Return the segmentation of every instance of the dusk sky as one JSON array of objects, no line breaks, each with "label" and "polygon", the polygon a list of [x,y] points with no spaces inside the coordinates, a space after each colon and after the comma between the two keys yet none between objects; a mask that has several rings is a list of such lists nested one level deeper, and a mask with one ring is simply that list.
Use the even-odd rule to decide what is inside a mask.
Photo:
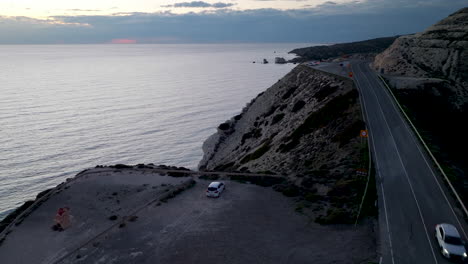
[{"label": "dusk sky", "polygon": [[303,42],[326,43],[361,40],[371,38],[419,32],[441,19],[463,7],[468,6],[468,0],[303,0],[223,0],[209,1],[159,0],[79,0],[1,0],[0,5],[0,44],[45,44],[68,43],[213,43],[270,42]]}]

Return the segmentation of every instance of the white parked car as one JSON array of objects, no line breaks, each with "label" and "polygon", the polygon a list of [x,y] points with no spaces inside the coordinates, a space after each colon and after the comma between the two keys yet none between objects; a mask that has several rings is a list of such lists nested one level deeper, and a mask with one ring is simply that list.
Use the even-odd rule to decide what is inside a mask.
[{"label": "white parked car", "polygon": [[436,225],[435,230],[435,236],[437,240],[440,249],[443,256],[449,259],[462,261],[466,262],[468,258],[465,247],[465,242],[461,238],[461,237],[455,226],[449,224],[444,223]]},{"label": "white parked car", "polygon": [[207,198],[208,197],[219,197],[222,191],[223,192],[225,190],[225,186],[224,183],[220,182],[211,182],[206,191]]}]

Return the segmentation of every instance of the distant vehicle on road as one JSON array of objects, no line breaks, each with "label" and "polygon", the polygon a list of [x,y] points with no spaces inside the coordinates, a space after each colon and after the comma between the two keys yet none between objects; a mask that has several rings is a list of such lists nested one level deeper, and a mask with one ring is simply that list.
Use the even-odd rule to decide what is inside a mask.
[{"label": "distant vehicle on road", "polygon": [[221,182],[211,182],[206,191],[207,198],[208,197],[219,197],[222,191],[223,192],[225,189],[225,184]]},{"label": "distant vehicle on road", "polygon": [[456,227],[450,224],[442,223],[435,226],[435,236],[442,254],[445,257],[452,260],[465,262],[468,260],[468,256],[466,252],[465,243],[462,239]]}]

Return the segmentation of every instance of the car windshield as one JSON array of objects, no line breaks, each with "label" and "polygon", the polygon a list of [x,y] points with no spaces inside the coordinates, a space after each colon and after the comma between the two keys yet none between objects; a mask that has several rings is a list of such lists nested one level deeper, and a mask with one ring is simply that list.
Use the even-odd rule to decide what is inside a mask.
[{"label": "car windshield", "polygon": [[447,244],[458,245],[462,245],[462,242],[460,238],[456,237],[447,236],[445,237],[445,241]]},{"label": "car windshield", "polygon": [[208,190],[211,191],[215,191],[218,189],[214,187],[208,187]]}]

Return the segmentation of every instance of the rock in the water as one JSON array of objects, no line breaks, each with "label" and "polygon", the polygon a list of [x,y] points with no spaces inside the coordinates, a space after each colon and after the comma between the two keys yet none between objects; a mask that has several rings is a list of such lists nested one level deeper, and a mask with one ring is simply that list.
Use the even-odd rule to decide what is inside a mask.
[{"label": "rock in the water", "polygon": [[283,58],[281,57],[276,57],[275,60],[275,64],[284,64],[288,62]]}]

